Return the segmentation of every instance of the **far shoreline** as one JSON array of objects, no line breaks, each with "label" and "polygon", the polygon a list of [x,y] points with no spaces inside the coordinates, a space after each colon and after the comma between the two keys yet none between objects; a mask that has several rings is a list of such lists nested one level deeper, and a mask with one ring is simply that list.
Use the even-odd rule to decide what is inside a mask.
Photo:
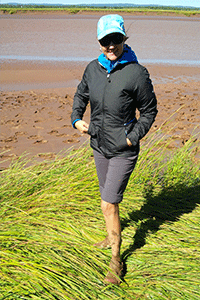
[{"label": "far shoreline", "polygon": [[16,15],[72,15],[70,16],[77,15],[99,15],[107,13],[118,13],[124,16],[134,16],[149,17],[147,16],[156,17],[179,17],[196,18],[200,18],[200,9],[188,10],[169,10],[160,8],[156,9],[146,8],[121,8],[117,9],[111,8],[94,8],[96,9],[88,8],[73,7],[71,8],[20,8],[10,7],[8,8],[0,7],[0,15],[5,15],[5,16],[18,14]]}]

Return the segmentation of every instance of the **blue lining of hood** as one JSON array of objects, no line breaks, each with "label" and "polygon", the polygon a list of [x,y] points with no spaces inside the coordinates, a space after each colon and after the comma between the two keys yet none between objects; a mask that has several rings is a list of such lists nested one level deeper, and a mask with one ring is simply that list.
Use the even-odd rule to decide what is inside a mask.
[{"label": "blue lining of hood", "polygon": [[112,61],[108,60],[105,55],[105,54],[102,53],[98,58],[99,63],[106,69],[109,74],[118,64],[124,64],[130,62],[134,62],[138,63],[138,61],[134,51],[129,46],[125,44],[123,53],[118,60]]}]

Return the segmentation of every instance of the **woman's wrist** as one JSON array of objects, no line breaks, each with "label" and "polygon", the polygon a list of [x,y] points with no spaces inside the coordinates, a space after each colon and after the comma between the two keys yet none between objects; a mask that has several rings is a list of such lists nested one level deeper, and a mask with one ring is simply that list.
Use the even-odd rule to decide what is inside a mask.
[{"label": "woman's wrist", "polygon": [[75,125],[77,121],[81,121],[81,119],[76,119],[72,122],[72,126],[76,129],[76,126]]}]

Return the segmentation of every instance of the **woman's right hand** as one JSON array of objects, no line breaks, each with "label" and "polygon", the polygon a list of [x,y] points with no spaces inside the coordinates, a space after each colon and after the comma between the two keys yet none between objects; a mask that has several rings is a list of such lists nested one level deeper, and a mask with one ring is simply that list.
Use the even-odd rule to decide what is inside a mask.
[{"label": "woman's right hand", "polygon": [[131,141],[127,138],[126,139],[127,143],[130,148],[132,145]]},{"label": "woman's right hand", "polygon": [[88,132],[89,124],[88,124],[84,121],[80,120],[75,123],[75,127],[82,133],[87,133]]}]

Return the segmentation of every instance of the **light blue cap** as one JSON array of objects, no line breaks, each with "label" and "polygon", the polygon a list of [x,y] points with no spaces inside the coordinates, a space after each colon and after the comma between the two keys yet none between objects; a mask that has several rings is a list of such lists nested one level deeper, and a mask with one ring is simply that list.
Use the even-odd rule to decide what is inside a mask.
[{"label": "light blue cap", "polygon": [[126,36],[124,25],[124,20],[120,15],[114,14],[109,14],[111,15],[106,15],[100,18],[97,25],[97,39],[99,40],[106,36],[107,35],[113,33],[120,33]]}]

